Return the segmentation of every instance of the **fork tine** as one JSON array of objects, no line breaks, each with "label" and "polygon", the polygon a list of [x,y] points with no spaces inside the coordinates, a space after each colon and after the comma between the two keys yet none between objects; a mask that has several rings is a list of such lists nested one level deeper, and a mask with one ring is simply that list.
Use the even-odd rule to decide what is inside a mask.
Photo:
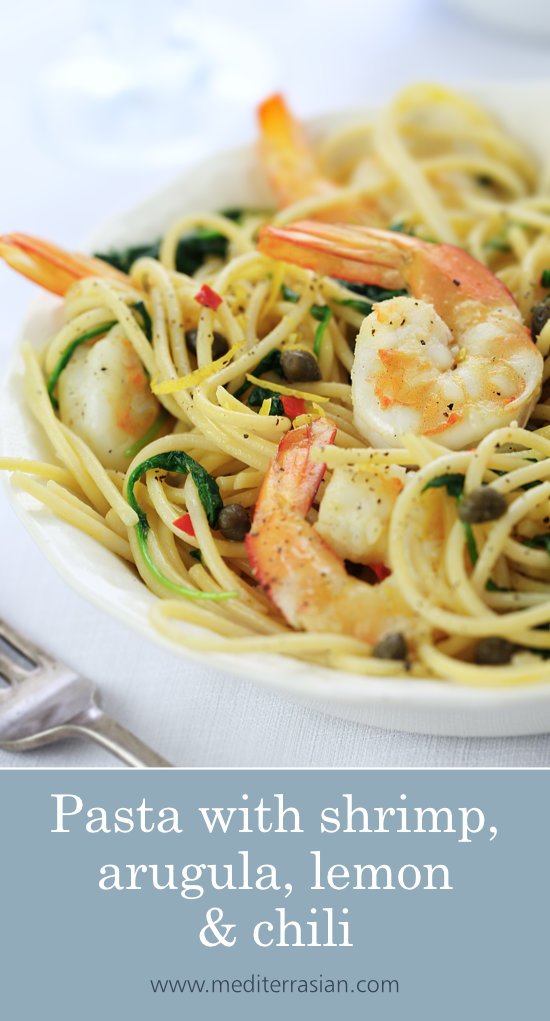
[{"label": "fork tine", "polygon": [[29,672],[17,664],[14,660],[10,658],[0,650],[0,677],[11,683],[16,683],[23,680],[28,676]]},{"label": "fork tine", "polygon": [[22,637],[0,618],[0,672],[7,680],[12,682],[24,679],[40,665],[45,665],[50,662],[47,656],[30,642]]}]

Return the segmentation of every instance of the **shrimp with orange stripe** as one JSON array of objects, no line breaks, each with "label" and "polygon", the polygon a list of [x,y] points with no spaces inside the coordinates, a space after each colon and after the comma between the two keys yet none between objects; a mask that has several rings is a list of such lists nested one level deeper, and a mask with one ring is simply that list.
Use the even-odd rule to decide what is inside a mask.
[{"label": "shrimp with orange stripe", "polygon": [[[83,438],[107,467],[123,470],[132,458],[135,445],[150,434],[156,435],[166,430],[167,416],[163,416],[161,406],[151,391],[144,367],[120,325],[108,321],[103,328],[97,327],[84,333],[77,344],[71,345],[62,353],[58,364],[63,368],[54,372],[57,397],[51,395],[62,422]],[[99,278],[122,288],[131,286],[130,278],[100,258],[69,252],[49,242],[21,233],[0,236],[0,256],[14,269],[53,294],[64,296],[75,283],[90,277]]]},{"label": "shrimp with orange stripe", "polygon": [[345,191],[323,174],[318,159],[303,127],[293,114],[282,94],[274,94],[261,103],[257,110],[260,133],[260,153],[268,179],[281,210],[304,200],[309,206],[313,198],[313,208],[309,214],[324,221],[333,221],[382,223],[383,219],[377,204],[372,198],[365,195],[350,196],[349,189]]},{"label": "shrimp with orange stripe", "polygon": [[263,254],[314,270],[327,276],[394,289],[406,289],[408,294],[374,304],[372,312],[365,317],[356,340],[352,379],[352,394],[355,425],[362,436],[375,447],[398,446],[403,433],[431,436],[447,448],[460,449],[474,445],[491,430],[514,423],[524,425],[536,404],[542,385],[543,359],[508,288],[494,274],[465,251],[455,246],[427,242],[405,234],[368,227],[301,221],[285,226],[264,226],[258,245]]},{"label": "shrimp with orange stripe", "polygon": [[332,444],[336,431],[329,419],[319,418],[286,434],[264,479],[256,505],[252,528],[245,540],[250,561],[257,579],[292,627],[312,631],[344,634],[374,646],[389,635],[399,636],[405,650],[399,658],[406,657],[406,639],[414,642],[421,629],[420,620],[407,605],[391,575],[374,586],[349,575],[342,559],[314,526],[306,518],[325,472],[325,465],[311,459],[313,447]]}]

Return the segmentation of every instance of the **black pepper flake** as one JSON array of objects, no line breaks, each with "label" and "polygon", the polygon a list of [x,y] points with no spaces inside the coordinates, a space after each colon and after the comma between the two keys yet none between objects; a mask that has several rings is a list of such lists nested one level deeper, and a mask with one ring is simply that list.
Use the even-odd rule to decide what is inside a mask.
[{"label": "black pepper flake", "polygon": [[452,282],[456,287],[460,286],[460,281],[457,279],[453,279]]}]

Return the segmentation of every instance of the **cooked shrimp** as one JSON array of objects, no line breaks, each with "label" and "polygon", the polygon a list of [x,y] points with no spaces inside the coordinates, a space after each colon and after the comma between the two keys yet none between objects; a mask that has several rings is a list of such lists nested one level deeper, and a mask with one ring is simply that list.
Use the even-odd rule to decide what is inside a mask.
[{"label": "cooked shrimp", "polygon": [[383,471],[367,473],[352,467],[342,466],[335,469],[323,495],[315,528],[342,558],[367,565],[387,565],[389,561],[388,552],[389,521],[395,502],[405,483],[406,473],[404,468],[394,464]]},{"label": "cooked shrimp", "polygon": [[515,422],[523,426],[533,409],[541,389],[543,360],[507,287],[488,269],[463,250],[450,245],[429,243],[403,234],[359,226],[349,227],[305,221],[285,227],[265,226],[258,247],[267,255],[314,269],[323,274],[393,289],[407,288],[412,297],[397,297],[378,304],[364,321],[357,339],[352,374],[352,393],[356,428],[374,446],[396,446],[402,433],[436,434],[440,443],[455,450],[473,445],[491,430]]},{"label": "cooked shrimp", "polygon": [[310,460],[311,446],[332,443],[336,430],[327,419],[319,418],[310,424],[288,432],[282,440],[261,487],[251,530],[245,538],[248,553],[256,578],[291,625],[304,630],[346,634],[373,645],[390,632],[401,632],[413,639],[418,627],[418,620],[404,601],[391,577],[373,587],[348,575],[343,562],[306,517],[324,473],[325,465]]},{"label": "cooked shrimp", "polygon": [[258,108],[258,118],[261,132],[260,141],[261,152],[270,183],[279,203],[283,207],[299,199],[317,194],[323,195],[336,191],[335,186],[321,176],[314,153],[299,122],[293,116],[282,95],[276,94],[262,102]]},{"label": "cooked shrimp", "polygon": [[0,256],[14,269],[34,282],[55,294],[63,295],[76,280],[91,276],[99,276],[111,278],[122,283],[129,283],[129,278],[103,260],[90,256],[67,252],[60,247],[23,233],[16,233],[0,236]]},{"label": "cooked shrimp", "polygon": [[323,175],[312,147],[302,126],[292,113],[282,95],[275,94],[261,103],[258,109],[258,117],[260,129],[260,150],[269,181],[281,209],[304,199],[328,199],[313,215],[323,220],[343,220],[351,222],[379,222],[379,212],[374,201],[362,196],[347,197],[338,186]]},{"label": "cooked shrimp", "polygon": [[135,452],[130,448],[150,431],[156,421],[159,425],[158,432],[162,430],[163,422],[160,404],[151,392],[148,377],[134,349],[119,328],[113,328],[103,339],[97,340],[90,346],[84,345],[77,349],[61,375],[58,384],[59,415],[62,421],[84,439],[106,467],[122,470],[126,469]]}]

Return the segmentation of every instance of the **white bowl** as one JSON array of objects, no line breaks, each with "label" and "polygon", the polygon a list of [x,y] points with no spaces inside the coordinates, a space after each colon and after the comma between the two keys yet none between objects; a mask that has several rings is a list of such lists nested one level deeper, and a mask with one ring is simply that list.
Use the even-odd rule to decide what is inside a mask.
[{"label": "white bowl", "polygon": [[[496,736],[543,733],[550,729],[550,684],[505,690],[477,690],[435,680],[369,678],[317,667],[274,655],[238,656],[189,652],[162,639],[148,621],[148,611],[155,598],[124,563],[85,535],[56,518],[27,495],[8,486],[8,494],[18,515],[51,563],[77,591],[153,641],[175,648],[183,658],[208,662],[226,672],[275,689],[333,715],[386,728],[461,736]],[[253,147],[223,153],[182,174],[174,183],[134,209],[103,226],[87,244],[91,250],[156,238],[176,215],[197,210],[263,204],[272,202]],[[550,83],[524,83],[520,85],[484,85],[471,91],[544,159],[546,112],[550,104]],[[25,405],[22,394],[22,358],[16,352],[0,393],[0,454],[33,458],[52,458],[48,446]],[[51,334],[59,317],[60,301],[41,292],[32,306],[23,328],[25,339],[38,346]],[[316,120],[311,126],[316,133],[361,114],[357,111]]]}]

